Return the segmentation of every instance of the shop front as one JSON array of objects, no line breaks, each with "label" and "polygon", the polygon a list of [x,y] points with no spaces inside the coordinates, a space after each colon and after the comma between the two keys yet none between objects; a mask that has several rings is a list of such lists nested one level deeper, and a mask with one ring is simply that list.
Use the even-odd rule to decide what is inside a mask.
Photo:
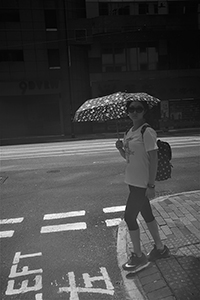
[{"label": "shop front", "polygon": [[63,130],[62,128],[61,115],[61,102],[59,94],[59,82],[49,81],[22,81],[20,82],[8,82],[0,83],[1,87],[0,104],[1,102],[0,118],[1,126],[1,140],[10,139],[32,137],[37,137],[55,135],[61,135]]}]

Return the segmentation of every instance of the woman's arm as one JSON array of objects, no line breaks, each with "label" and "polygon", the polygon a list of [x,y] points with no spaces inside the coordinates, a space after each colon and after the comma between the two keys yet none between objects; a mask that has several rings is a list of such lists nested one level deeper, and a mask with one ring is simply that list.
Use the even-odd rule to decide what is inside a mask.
[{"label": "woman's arm", "polygon": [[150,150],[152,151],[148,151],[149,157],[149,185],[153,185],[155,184],[155,180],[157,171],[158,161],[157,150]]},{"label": "woman's arm", "polygon": [[146,193],[147,198],[152,199],[155,197],[155,180],[157,171],[158,161],[157,150],[150,150],[152,151],[148,151],[149,157],[149,180],[147,188]]}]

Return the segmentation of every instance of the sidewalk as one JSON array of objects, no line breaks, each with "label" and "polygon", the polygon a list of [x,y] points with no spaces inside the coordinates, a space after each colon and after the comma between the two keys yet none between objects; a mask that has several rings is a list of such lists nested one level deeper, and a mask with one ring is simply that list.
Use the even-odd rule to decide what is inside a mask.
[{"label": "sidewalk", "polygon": [[[132,246],[125,222],[123,221],[119,224],[117,246],[118,260],[128,297],[127,299],[136,300],[141,300],[145,299],[150,300],[199,300],[200,298],[200,190],[196,191],[160,197],[151,201],[154,215],[159,225],[161,237],[164,243],[170,248],[171,254],[171,258],[157,260],[155,263],[151,263],[147,268],[134,275],[121,269],[121,265],[127,261],[127,258],[132,250]],[[152,248],[153,242],[144,220],[140,215],[138,220],[140,224],[142,248],[145,253],[149,252]]]},{"label": "sidewalk", "polygon": [[[118,138],[117,132],[107,132],[105,133],[83,134],[76,135],[75,137],[67,136],[43,136],[27,137],[11,138],[7,138],[1,139],[0,144],[0,146],[15,145],[22,144],[43,143],[63,142],[74,141],[88,140],[99,139]],[[200,132],[200,128],[191,128],[173,129],[166,132],[164,132],[161,130],[157,130],[158,137],[176,136],[181,135],[199,135]],[[120,138],[123,138],[124,134],[124,132],[120,132],[119,135]]]}]

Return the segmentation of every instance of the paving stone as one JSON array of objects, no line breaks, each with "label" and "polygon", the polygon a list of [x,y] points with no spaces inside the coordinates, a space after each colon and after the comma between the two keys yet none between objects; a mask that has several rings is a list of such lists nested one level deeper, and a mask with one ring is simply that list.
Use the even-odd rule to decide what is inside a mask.
[{"label": "paving stone", "polygon": [[165,220],[167,224],[170,228],[175,227],[176,227],[176,225],[174,221],[170,218],[168,219],[169,218],[165,218]]},{"label": "paving stone", "polygon": [[172,203],[170,199],[166,199],[164,202],[168,205],[170,205]]},{"label": "paving stone", "polygon": [[188,228],[187,227],[184,227],[180,228],[180,230],[183,234],[184,236],[192,233],[188,230]]},{"label": "paving stone", "polygon": [[192,253],[193,256],[195,257],[199,257],[200,259],[200,251],[198,250],[197,245],[189,245],[188,247]]},{"label": "paving stone", "polygon": [[158,280],[156,280],[148,284],[144,285],[143,286],[144,291],[147,293],[154,291],[155,291],[161,288],[166,287],[166,282],[164,280],[160,279]]},{"label": "paving stone", "polygon": [[151,264],[148,268],[144,269],[141,273],[138,273],[138,277],[141,278],[154,274],[159,272],[159,271],[156,265],[155,264]]},{"label": "paving stone", "polygon": [[192,223],[192,221],[196,221],[196,219],[192,214],[188,213],[186,214],[185,215],[186,219],[187,217]]},{"label": "paving stone", "polygon": [[159,212],[152,206],[152,210],[154,217],[160,216]]},{"label": "paving stone", "polygon": [[147,294],[148,299],[151,300],[162,300],[165,298],[163,297],[171,296],[172,294],[171,290],[167,287],[162,288],[160,289]]},{"label": "paving stone", "polygon": [[176,220],[180,218],[173,212],[169,212],[171,213],[168,213],[170,217],[172,220]]},{"label": "paving stone", "polygon": [[169,235],[173,233],[172,232],[168,226],[166,225],[162,226],[161,227],[161,228],[165,235]]},{"label": "paving stone", "polygon": [[154,218],[156,219],[156,220],[159,225],[165,225],[166,223],[164,219],[160,216]]},{"label": "paving stone", "polygon": [[185,226],[199,239],[200,242],[200,233],[198,229],[194,226],[191,224],[189,224]]},{"label": "paving stone", "polygon": [[185,217],[180,217],[180,221],[185,225],[193,224],[191,222],[191,220],[190,222],[188,218],[184,216]]},{"label": "paving stone", "polygon": [[182,213],[187,214],[188,212],[188,211],[184,206],[180,206],[179,209]]},{"label": "paving stone", "polygon": [[175,209],[177,210],[174,210],[174,213],[179,217],[184,217],[184,213],[182,213],[179,209]]},{"label": "paving stone", "polygon": [[162,279],[161,273],[159,271],[153,274],[150,275],[152,276],[146,276],[142,278],[141,279],[140,281],[142,285],[148,284],[157,280]]},{"label": "paving stone", "polygon": [[192,225],[194,225],[199,231],[200,229],[200,222],[195,220],[196,221],[191,221]]}]

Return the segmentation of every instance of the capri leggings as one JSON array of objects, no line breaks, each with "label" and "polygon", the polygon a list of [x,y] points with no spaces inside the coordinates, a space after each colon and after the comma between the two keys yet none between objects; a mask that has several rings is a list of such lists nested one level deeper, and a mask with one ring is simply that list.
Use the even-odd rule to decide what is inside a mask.
[{"label": "capri leggings", "polygon": [[129,189],[130,191],[126,206],[124,217],[125,220],[127,224],[129,230],[137,230],[138,228],[137,217],[139,213],[140,212],[146,223],[152,222],[155,219],[153,215],[149,199],[145,196],[146,188],[142,188],[129,185]]}]

